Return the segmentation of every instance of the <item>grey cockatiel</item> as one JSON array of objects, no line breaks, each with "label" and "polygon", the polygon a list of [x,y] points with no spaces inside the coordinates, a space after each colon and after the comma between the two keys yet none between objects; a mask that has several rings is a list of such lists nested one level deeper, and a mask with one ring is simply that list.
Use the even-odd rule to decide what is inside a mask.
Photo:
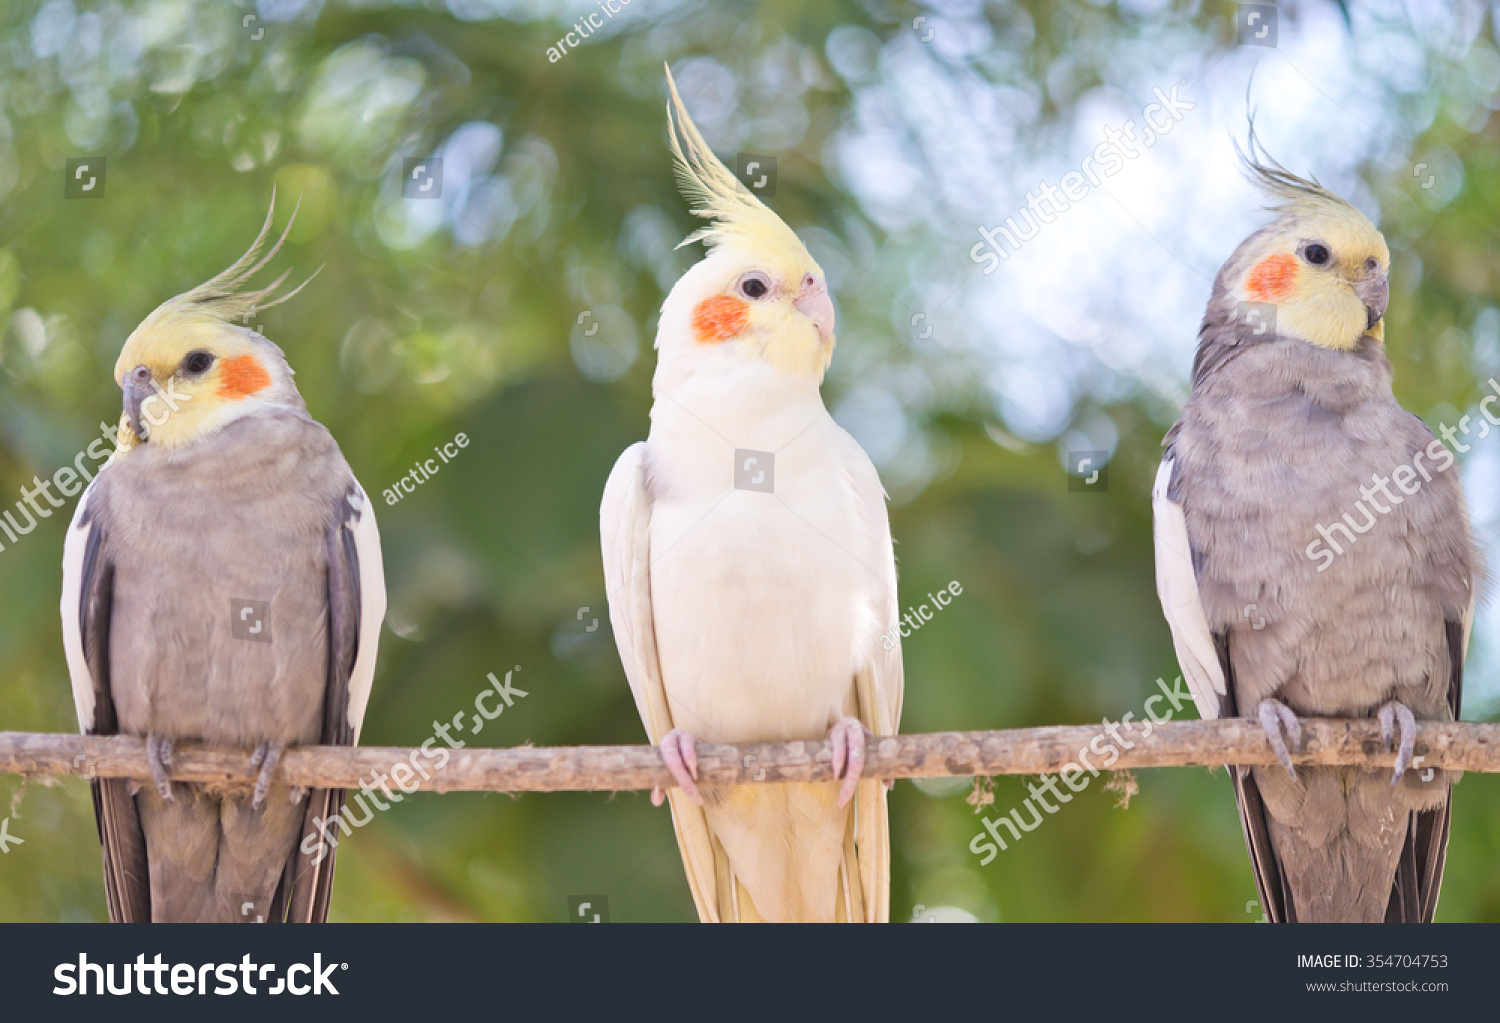
[{"label": "grey cockatiel", "polygon": [[[1463,662],[1479,567],[1453,457],[1418,418],[1396,404],[1382,339],[1390,253],[1379,231],[1346,201],[1282,168],[1259,148],[1252,129],[1247,171],[1271,197],[1277,219],[1244,241],[1219,272],[1202,326],[1190,397],[1170,433],[1153,495],[1158,589],[1182,669],[1203,717],[1258,717],[1285,768],[1230,768],[1263,908],[1272,921],[1432,921],[1448,839],[1451,776],[1411,763],[1415,719],[1453,721],[1459,713]],[[1299,740],[1298,716],[1375,717],[1399,752],[1394,774],[1353,767],[1293,768],[1286,746]]]},{"label": "grey cockatiel", "polygon": [[[281,246],[257,260],[271,224],[271,214],[247,254],[215,279],[161,305],[128,338],[114,372],[125,396],[120,449],[83,494],[66,537],[61,611],[66,651],[80,726],[85,733],[145,735],[155,783],[93,779],[110,916],[117,921],[326,920],[335,859],[321,847],[311,856],[303,840],[342,808],[342,790],[293,791],[273,782],[276,762],[286,744],[355,743],[370,691],[385,600],[378,534],[371,506],[328,431],[309,417],[280,348],[239,322],[270,303],[284,277],[259,292],[236,292]],[[175,739],[257,749],[258,776],[224,789],[166,780]]]}]

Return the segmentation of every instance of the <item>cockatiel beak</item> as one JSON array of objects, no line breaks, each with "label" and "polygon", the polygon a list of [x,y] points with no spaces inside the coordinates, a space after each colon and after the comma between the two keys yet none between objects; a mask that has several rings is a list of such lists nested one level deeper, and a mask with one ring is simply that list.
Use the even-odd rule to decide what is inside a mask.
[{"label": "cockatiel beak", "polygon": [[151,371],[144,365],[139,365],[124,378],[121,384],[123,395],[124,412],[129,425],[139,441],[144,442],[148,441],[149,429],[142,420],[142,405],[153,393]]},{"label": "cockatiel beak", "polygon": [[1354,292],[1364,305],[1367,311],[1367,330],[1373,328],[1382,318],[1387,308],[1389,299],[1389,283],[1386,274],[1379,272],[1353,285]]},{"label": "cockatiel beak", "polygon": [[804,277],[800,291],[793,301],[795,308],[810,319],[818,329],[820,342],[826,344],[833,340],[835,324],[835,310],[825,282],[811,273]]}]

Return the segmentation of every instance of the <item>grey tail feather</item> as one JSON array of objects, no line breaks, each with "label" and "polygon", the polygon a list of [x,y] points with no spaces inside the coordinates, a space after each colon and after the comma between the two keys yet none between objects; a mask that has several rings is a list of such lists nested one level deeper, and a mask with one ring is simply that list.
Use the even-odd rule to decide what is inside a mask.
[{"label": "grey tail feather", "polygon": [[107,905],[111,921],[118,923],[146,923],[152,920],[148,856],[135,799],[129,792],[129,779],[96,779],[90,782],[101,844]]},{"label": "grey tail feather", "polygon": [[[302,836],[294,850],[276,897],[278,905],[286,904],[285,921],[296,923],[325,923],[329,914],[337,851],[336,846],[330,846],[325,857],[319,863],[314,863],[315,856],[303,853],[301,847],[308,835],[319,835],[314,819],[321,819],[325,825],[341,813],[344,803],[345,792],[341,789],[318,789],[309,792]],[[284,919],[278,914],[274,919]]]},{"label": "grey tail feather", "polygon": [[[1242,828],[1262,909],[1270,923],[1297,922],[1295,904],[1281,871],[1280,863],[1270,836],[1268,815],[1256,781],[1248,768],[1228,766],[1227,770],[1233,782]],[[1215,644],[1226,681],[1224,717],[1238,717],[1239,713],[1235,697],[1235,682],[1229,650],[1229,636],[1225,633],[1215,634]]]}]

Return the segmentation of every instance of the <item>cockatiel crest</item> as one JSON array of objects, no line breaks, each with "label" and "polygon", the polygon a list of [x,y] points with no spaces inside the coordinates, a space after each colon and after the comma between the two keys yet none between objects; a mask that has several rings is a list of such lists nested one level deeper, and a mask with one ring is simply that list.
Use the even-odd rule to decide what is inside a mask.
[{"label": "cockatiel crest", "polygon": [[1278,219],[1249,238],[1230,261],[1232,293],[1242,302],[1275,306],[1275,330],[1325,348],[1351,351],[1363,335],[1383,340],[1383,317],[1388,299],[1389,250],[1379,230],[1354,206],[1316,182],[1297,176],[1270,157],[1256,135],[1251,121],[1247,153],[1235,145],[1248,178],[1266,194]]},{"label": "cockatiel crest", "polygon": [[170,449],[212,433],[265,403],[304,408],[292,380],[293,373],[279,347],[244,324],[257,312],[284,302],[300,292],[312,278],[285,294],[275,295],[291,273],[287,270],[263,289],[241,290],[279,251],[296,220],[296,208],[276,243],[261,256],[275,215],[275,189],[263,227],[249,249],[228,268],[204,283],[161,304],[129,335],[113,373],[126,398],[118,442],[121,453],[146,442]]},{"label": "cockatiel crest", "polygon": [[712,222],[687,237],[679,246],[704,240],[709,255],[680,281],[695,293],[709,292],[691,307],[689,332],[693,345],[711,347],[728,345],[768,361],[785,375],[811,376],[820,380],[830,361],[834,345],[834,311],[821,269],[796,234],[768,207],[751,193],[713,153],[687,112],[668,69],[670,143],[682,192],[694,205],[691,212]]}]

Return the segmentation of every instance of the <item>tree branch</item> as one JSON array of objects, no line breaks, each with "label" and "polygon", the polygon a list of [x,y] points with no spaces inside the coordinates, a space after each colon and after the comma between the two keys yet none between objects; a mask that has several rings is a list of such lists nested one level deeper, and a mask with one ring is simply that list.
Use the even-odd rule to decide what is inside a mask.
[{"label": "tree branch", "polygon": [[[1067,765],[1116,770],[1167,766],[1270,765],[1276,762],[1258,722],[1245,719],[1157,723],[1145,736],[1145,721],[1116,726],[1116,737],[1098,725],[1060,726],[1000,731],[914,734],[868,739],[865,777],[895,778],[1052,773]],[[673,785],[656,749],[649,746],[522,747],[449,749],[432,743],[429,755],[411,747],[302,747],[287,749],[278,769],[279,780],[293,786],[357,788],[384,784],[407,791],[621,791]],[[144,742],[135,737],[0,732],[0,773],[149,779]],[[699,778],[705,784],[831,781],[830,744],[798,741],[736,745],[698,744]],[[1418,722],[1414,767],[1500,773],[1500,724]],[[1293,758],[1300,764],[1390,768],[1395,756],[1385,748],[1374,720],[1302,719],[1303,752]],[[172,780],[238,786],[253,781],[250,752],[183,743],[174,749]]]}]

